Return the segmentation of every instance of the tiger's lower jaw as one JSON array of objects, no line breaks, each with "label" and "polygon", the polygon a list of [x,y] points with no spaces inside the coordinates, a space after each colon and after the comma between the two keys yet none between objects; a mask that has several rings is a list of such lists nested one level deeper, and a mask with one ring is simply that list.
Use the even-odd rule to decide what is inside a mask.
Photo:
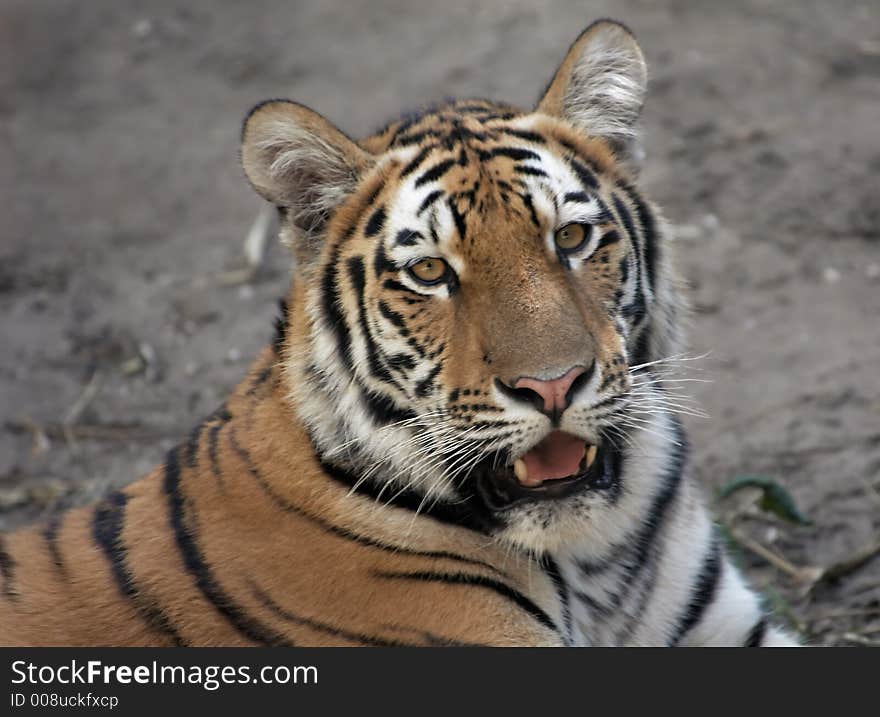
[{"label": "tiger's lower jaw", "polygon": [[501,514],[530,503],[563,502],[568,498],[588,493],[597,493],[608,491],[619,484],[622,459],[620,452],[606,441],[600,446],[587,444],[575,471],[568,475],[532,483],[524,473],[523,459],[518,459],[514,464],[495,467],[494,459],[485,459],[473,474],[478,494],[487,509],[492,513]]}]

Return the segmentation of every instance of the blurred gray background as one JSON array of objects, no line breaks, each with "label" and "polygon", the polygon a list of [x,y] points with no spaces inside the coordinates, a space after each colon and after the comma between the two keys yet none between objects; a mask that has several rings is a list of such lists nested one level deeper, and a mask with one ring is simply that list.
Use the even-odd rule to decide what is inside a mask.
[{"label": "blurred gray background", "polygon": [[880,644],[880,447],[880,4],[872,1],[686,2],[679,0],[445,2],[189,2],[118,0],[1,0],[0,10],[0,528],[9,528],[92,498],[147,471],[197,420],[217,406],[270,335],[276,302],[288,282],[289,260],[282,247],[270,246],[255,274],[244,263],[243,239],[260,203],[244,181],[237,159],[240,118],[259,99],[288,96],[308,104],[354,135],[366,133],[405,109],[448,96],[487,96],[529,106],[581,28],[605,15],[627,22],[643,44],[653,77],[644,119],[647,156],[642,187],[663,206],[679,237],[678,248],[695,311],[691,334],[695,360],[693,393],[712,418],[689,421],[695,473],[711,491],[741,475],[763,476],[786,489],[812,524],[799,527],[760,510],[746,492],[717,503],[718,516],[734,529],[749,574],[811,639],[824,644]]}]

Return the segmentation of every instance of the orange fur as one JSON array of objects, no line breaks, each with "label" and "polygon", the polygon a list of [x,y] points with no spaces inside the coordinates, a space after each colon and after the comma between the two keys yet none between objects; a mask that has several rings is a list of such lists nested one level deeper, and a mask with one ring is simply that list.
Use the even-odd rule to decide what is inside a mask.
[{"label": "orange fur", "polygon": [[[127,498],[116,548],[132,578],[133,595],[124,595],[103,547],[95,541],[96,516],[107,502],[63,514],[53,547],[41,525],[6,536],[4,549],[14,563],[5,580],[6,596],[0,600],[0,641],[5,645],[233,645],[272,644],[319,645],[483,643],[488,644],[553,644],[555,636],[531,615],[491,589],[393,579],[395,572],[449,572],[471,579],[502,579],[553,615],[553,586],[524,559],[506,558],[501,550],[484,544],[486,538],[464,529],[452,528],[394,507],[381,508],[326,477],[311,452],[302,450],[308,439],[284,397],[277,358],[267,349],[225,405],[230,418],[210,418],[203,424],[193,467],[188,464],[186,443],[172,451],[179,466],[183,522],[202,556],[215,585],[205,588],[186,561],[172,523],[173,502],[166,487],[168,467],[162,467],[120,492]],[[217,475],[212,471],[209,435],[217,429]],[[421,553],[458,555],[461,559],[433,557]],[[271,373],[260,385],[254,385],[264,370]]]}]

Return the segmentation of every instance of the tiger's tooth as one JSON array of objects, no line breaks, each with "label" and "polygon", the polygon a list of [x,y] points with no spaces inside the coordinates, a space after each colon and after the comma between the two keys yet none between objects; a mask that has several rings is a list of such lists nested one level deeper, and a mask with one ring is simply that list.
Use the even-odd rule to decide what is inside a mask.
[{"label": "tiger's tooth", "polygon": [[517,459],[513,466],[514,472],[516,477],[521,483],[527,480],[528,476],[528,471],[527,467],[525,463],[522,459]]},{"label": "tiger's tooth", "polygon": [[591,466],[595,459],[597,452],[597,448],[595,445],[591,445],[586,448],[585,453],[585,464],[588,469]]}]

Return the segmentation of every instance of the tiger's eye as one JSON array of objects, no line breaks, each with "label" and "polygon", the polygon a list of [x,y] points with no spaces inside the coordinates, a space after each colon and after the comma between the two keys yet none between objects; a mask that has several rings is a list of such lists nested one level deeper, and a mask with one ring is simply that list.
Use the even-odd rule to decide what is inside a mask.
[{"label": "tiger's eye", "polygon": [[435,284],[439,282],[446,276],[448,269],[448,265],[443,259],[435,258],[425,258],[409,266],[408,271],[416,280],[424,284]]},{"label": "tiger's eye", "polygon": [[572,223],[562,227],[556,231],[554,238],[557,247],[564,252],[572,252],[582,247],[589,237],[589,226],[578,223]]}]

